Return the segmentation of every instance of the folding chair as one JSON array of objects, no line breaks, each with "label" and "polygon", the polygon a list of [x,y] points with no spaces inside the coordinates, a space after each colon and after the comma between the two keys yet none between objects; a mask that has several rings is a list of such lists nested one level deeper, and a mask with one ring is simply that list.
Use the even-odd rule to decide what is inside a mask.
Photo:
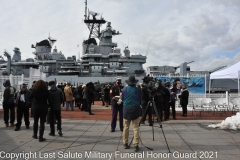
[{"label": "folding chair", "polygon": [[[200,117],[201,115],[201,114],[203,111],[201,100],[196,100],[198,99],[192,101],[193,105],[192,114],[193,116],[193,110],[194,112],[199,111],[200,113]],[[196,114],[195,115],[196,117]]]},{"label": "folding chair", "polygon": [[214,115],[216,111],[220,114],[221,114],[221,116],[224,111],[228,111],[229,106],[225,103],[224,104],[224,100],[222,99],[218,99],[213,101],[214,107],[214,111],[213,115]]},{"label": "folding chair", "polygon": [[235,98],[234,100],[233,98],[232,105],[233,103],[232,109],[232,113],[235,111],[240,111],[240,98]]},{"label": "folding chair", "polygon": [[203,109],[203,113],[206,111],[210,112],[208,111],[213,111],[214,109],[214,104],[213,106],[211,98],[204,98],[201,100],[201,104]]}]

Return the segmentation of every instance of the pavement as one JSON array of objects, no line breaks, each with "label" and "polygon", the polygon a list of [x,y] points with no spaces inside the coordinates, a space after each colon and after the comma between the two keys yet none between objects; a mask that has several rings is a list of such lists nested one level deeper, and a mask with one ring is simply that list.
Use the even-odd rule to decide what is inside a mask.
[{"label": "pavement", "polygon": [[[128,149],[123,149],[122,134],[117,123],[116,132],[110,132],[110,120],[92,120],[100,113],[105,112],[110,113],[110,108],[98,106],[93,106],[93,110],[96,115],[91,116],[86,113],[88,112],[76,111],[63,111],[64,113],[62,122],[63,136],[61,137],[57,135],[53,137],[48,135],[50,128],[46,123],[44,136],[47,140],[44,142],[39,142],[38,140],[31,137],[33,132],[31,126],[29,130],[22,126],[20,131],[14,131],[15,127],[9,127],[5,128],[3,123],[0,124],[0,159],[11,159],[26,160],[28,159],[33,160],[43,159],[54,160],[77,160],[81,159],[94,160],[99,159],[108,160],[118,160],[122,159],[127,160],[142,159],[146,160],[167,159],[189,159],[207,159],[230,160],[240,160],[240,131],[224,130],[208,128],[207,125],[215,123],[219,123],[223,120],[213,119],[183,119],[164,121],[161,129],[159,123],[155,122],[153,127],[148,126],[148,124],[142,125],[140,127],[141,142],[139,143],[140,151],[135,154],[133,145]],[[83,119],[77,119],[73,117],[68,118],[66,114],[70,115],[74,113],[82,114]],[[132,128],[130,128],[129,143],[133,136]],[[103,114],[102,117],[112,117],[108,114]],[[33,119],[30,117],[30,123],[33,124]],[[144,145],[152,149],[150,150],[144,147]],[[154,142],[153,139],[153,132],[154,134]]]}]

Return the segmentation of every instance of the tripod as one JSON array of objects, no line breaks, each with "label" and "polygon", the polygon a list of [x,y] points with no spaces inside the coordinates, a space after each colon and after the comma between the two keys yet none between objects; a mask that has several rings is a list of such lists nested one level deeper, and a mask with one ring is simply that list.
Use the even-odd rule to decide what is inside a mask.
[{"label": "tripod", "polygon": [[[148,102],[147,106],[144,112],[144,114],[143,114],[141,119],[139,123],[139,127],[140,127],[142,119],[143,119],[144,116],[145,117],[147,113],[148,107],[152,107],[151,110],[152,113],[153,109],[154,109],[156,115],[158,120],[159,126],[162,130],[163,135],[168,149],[169,153],[171,153],[166,139],[162,125],[160,117],[154,101],[154,98],[152,98],[152,100]],[[154,125],[152,125],[152,129],[153,139],[154,142]],[[134,137],[133,137],[129,145],[130,146],[132,142]],[[147,147],[144,145],[142,145],[151,150],[153,149]],[[141,140],[141,137],[140,140],[142,144],[143,144]]]}]

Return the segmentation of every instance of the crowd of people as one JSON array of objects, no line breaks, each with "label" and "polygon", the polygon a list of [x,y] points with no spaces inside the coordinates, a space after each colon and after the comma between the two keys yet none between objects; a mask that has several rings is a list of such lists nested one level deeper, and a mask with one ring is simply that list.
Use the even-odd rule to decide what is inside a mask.
[{"label": "crowd of people", "polygon": [[[70,109],[74,111],[74,105],[80,109],[89,113],[89,115],[94,115],[92,112],[91,107],[94,102],[94,85],[91,81],[85,85],[80,83],[78,87],[72,87],[70,83],[65,84],[61,83],[57,85],[55,81],[45,82],[42,80],[35,81],[29,90],[24,82],[19,90],[17,90],[11,86],[10,81],[6,80],[3,84],[5,88],[3,98],[4,120],[6,127],[15,126],[15,131],[19,131],[21,127],[23,114],[26,128],[29,129],[30,122],[29,119],[29,108],[31,108],[31,117],[32,115],[34,120],[33,129],[33,138],[37,139],[41,142],[47,140],[43,137],[46,119],[49,119],[50,127],[50,136],[55,136],[55,122],[57,125],[57,129],[59,136],[63,136],[61,125],[61,107],[66,107],[66,111]],[[162,83],[157,87],[153,94],[152,92],[146,84],[149,83],[143,80],[144,84],[137,85],[138,80],[134,76],[130,76],[128,80],[125,81],[127,85],[125,88],[122,84],[121,79],[116,79],[115,84],[107,83],[101,87],[102,105],[106,107],[110,104],[112,112],[111,127],[111,132],[115,132],[117,125],[117,118],[119,114],[119,127],[123,134],[123,142],[125,150],[129,148],[128,141],[130,123],[132,122],[134,133],[134,138],[133,142],[136,153],[139,149],[138,145],[139,141],[139,124],[145,124],[146,118],[148,116],[149,127],[153,125],[153,114],[159,115],[157,117],[157,121],[167,121],[170,117],[170,108],[172,108],[172,112],[173,120],[176,120],[176,115],[175,104],[177,99],[180,99],[180,103],[183,111],[182,116],[187,117],[187,109],[189,93],[186,86],[181,87],[181,83],[179,79],[177,79],[171,84],[170,82]],[[17,122],[15,125],[15,105],[17,108]],[[152,105],[156,106],[155,113],[154,111]],[[9,111],[10,113],[10,119],[9,116]]]},{"label": "crowd of people", "polygon": [[[72,87],[70,83],[65,84],[61,83],[57,85],[55,81],[46,82],[42,80],[34,81],[31,87],[28,90],[27,84],[23,83],[18,91],[11,85],[10,80],[6,80],[3,84],[5,88],[3,96],[3,100],[4,118],[5,127],[15,127],[15,131],[19,131],[21,128],[23,115],[26,129],[30,129],[29,112],[29,108],[31,108],[31,118],[32,116],[34,121],[33,126],[33,138],[37,139],[41,142],[47,140],[43,136],[45,128],[45,124],[47,120],[50,125],[50,136],[55,136],[55,122],[57,125],[57,131],[60,137],[63,135],[61,125],[61,113],[62,107],[66,107],[66,112],[70,107],[73,112],[74,108],[74,105],[83,111],[89,112],[89,115],[94,115],[91,110],[91,106],[93,102],[93,97],[94,85],[91,81],[85,85],[81,84],[76,88]],[[17,118],[17,122],[18,123],[14,124],[15,120],[15,108],[16,107]]]}]

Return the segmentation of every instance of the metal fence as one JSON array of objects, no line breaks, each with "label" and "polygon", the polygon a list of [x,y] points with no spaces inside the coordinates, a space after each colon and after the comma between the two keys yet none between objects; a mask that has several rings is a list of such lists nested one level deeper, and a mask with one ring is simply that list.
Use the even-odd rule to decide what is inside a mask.
[{"label": "metal fence", "polygon": [[46,81],[46,74],[42,73],[39,69],[30,68],[29,75],[29,77],[24,77],[24,75],[14,75],[4,76],[0,76],[0,107],[2,104],[3,92],[5,88],[3,85],[3,84],[6,80],[10,80],[11,86],[16,87],[14,88],[19,89],[21,84],[24,83],[29,84],[28,87],[30,88],[33,81],[36,81],[41,79],[45,81]]}]

